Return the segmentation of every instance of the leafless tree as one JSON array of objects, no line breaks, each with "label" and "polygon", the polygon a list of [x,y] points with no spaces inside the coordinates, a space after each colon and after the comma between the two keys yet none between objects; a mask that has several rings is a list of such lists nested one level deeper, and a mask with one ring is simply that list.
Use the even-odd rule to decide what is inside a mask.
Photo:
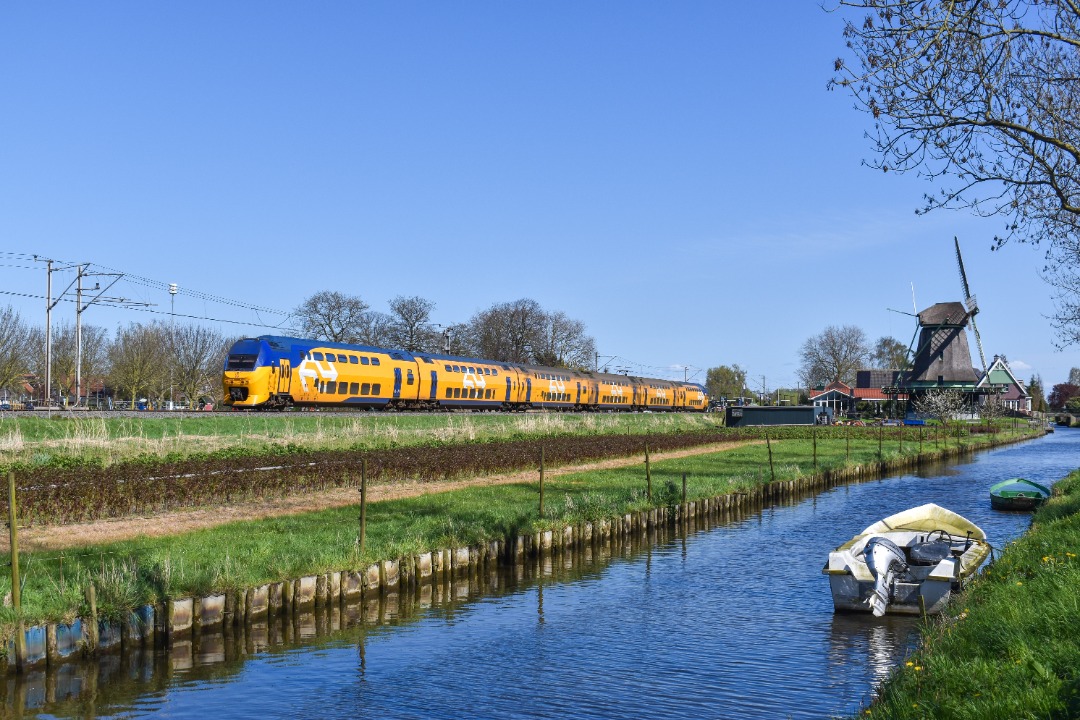
[{"label": "leafless tree", "polygon": [[440,348],[440,335],[430,321],[431,312],[435,309],[435,302],[416,296],[410,297],[398,296],[389,302],[391,312],[387,331],[389,343],[392,347],[404,349],[410,352],[438,352]]},{"label": "leafless tree", "polygon": [[29,363],[27,354],[28,328],[23,322],[20,315],[10,305],[0,311],[0,390],[14,390],[22,376],[28,372]]},{"label": "leafless tree", "polygon": [[1058,306],[1054,324],[1064,345],[1080,341],[1080,202],[1080,10],[1074,0],[996,0],[992,2],[928,0],[837,0],[838,8],[853,12],[844,29],[849,56],[836,59],[830,87],[849,91],[857,108],[871,115],[873,125],[869,137],[876,156],[867,164],[884,171],[915,172],[933,182],[950,178],[951,186],[927,195],[921,212],[939,208],[965,209],[982,216],[999,216],[1005,220],[1002,234],[994,240],[997,247],[1010,240],[1042,245],[1048,260],[1045,275],[1056,289]]},{"label": "leafless tree", "polygon": [[109,351],[110,370],[108,375],[111,386],[122,396],[129,397],[134,405],[140,395],[161,399],[166,393],[168,386],[169,346],[169,328],[159,323],[140,324],[133,323],[119,329]]},{"label": "leafless tree", "polygon": [[805,340],[801,350],[801,361],[799,375],[808,388],[837,381],[852,384],[856,372],[865,362],[869,355],[865,332],[856,326],[828,326],[822,333]]},{"label": "leafless tree", "polygon": [[370,322],[369,305],[357,296],[348,296],[336,291],[321,291],[311,296],[294,310],[296,330],[306,337],[334,342],[343,342],[350,343],[365,342],[364,338]]},{"label": "leafless tree", "polygon": [[[91,325],[84,325],[81,330],[81,340],[78,336],[74,324],[64,321],[53,325],[51,355],[52,367],[50,376],[53,384],[50,394],[75,397],[77,393],[85,394],[90,383],[102,377],[106,368],[109,341],[107,329]],[[43,328],[34,328],[29,331],[28,347],[31,369],[37,377],[43,379],[46,375],[47,354]],[[82,354],[82,388],[76,388],[78,356],[80,342]]]},{"label": "leafless tree", "polygon": [[521,299],[515,301],[497,304],[474,315],[468,324],[467,338],[471,353],[480,357],[509,362],[529,363],[534,362],[534,350],[542,341],[547,314],[535,300]]},{"label": "leafless tree", "polygon": [[595,358],[595,340],[587,335],[584,323],[570,318],[563,312],[557,311],[546,315],[543,328],[544,333],[535,347],[534,358],[540,364],[555,367],[565,367],[581,369],[591,368]]},{"label": "leafless tree", "polygon": [[224,356],[235,339],[226,337],[216,330],[200,325],[184,324],[170,330],[170,360],[172,364],[171,381],[188,402],[193,404],[201,397],[216,397],[220,392]]}]

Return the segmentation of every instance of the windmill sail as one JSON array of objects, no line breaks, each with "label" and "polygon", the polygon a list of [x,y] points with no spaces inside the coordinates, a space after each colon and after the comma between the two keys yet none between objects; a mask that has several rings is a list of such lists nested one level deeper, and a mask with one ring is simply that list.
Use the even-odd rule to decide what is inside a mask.
[{"label": "windmill sail", "polygon": [[987,366],[979,332],[975,320],[975,316],[979,311],[976,297],[971,293],[959,245],[958,240],[954,235],[954,240],[956,257],[961,279],[965,305],[975,339],[984,375],[987,373]]}]

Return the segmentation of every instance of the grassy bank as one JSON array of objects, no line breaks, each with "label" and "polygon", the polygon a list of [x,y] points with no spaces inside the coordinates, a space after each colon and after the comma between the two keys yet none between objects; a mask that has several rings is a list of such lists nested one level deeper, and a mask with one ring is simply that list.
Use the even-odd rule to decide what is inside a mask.
[{"label": "grassy bank", "polygon": [[[444,547],[458,547],[583,521],[614,517],[653,506],[669,506],[681,500],[681,474],[687,473],[689,500],[747,491],[771,480],[786,481],[813,474],[815,466],[819,471],[899,459],[900,444],[875,434],[848,434],[844,428],[832,428],[814,441],[811,428],[791,428],[791,434],[802,433],[805,437],[744,445],[731,451],[651,463],[653,498],[648,500],[644,468],[595,471],[562,476],[545,483],[545,513],[538,514],[538,483],[470,487],[439,494],[381,502],[368,507],[366,549],[359,553],[357,507],[228,525],[162,539],[145,539],[59,552],[22,554],[24,620],[65,620],[86,613],[82,590],[92,582],[97,588],[99,609],[106,614],[154,600],[256,585],[328,571],[364,567],[377,560],[391,559]],[[977,446],[1003,439],[1002,435],[964,436],[966,445]],[[0,624],[9,629],[15,618],[11,608],[0,608]],[[906,457],[918,452],[920,444],[909,437],[902,450]],[[11,589],[7,576],[0,579],[0,595]],[[933,442],[925,442],[925,451],[933,452]]]},{"label": "grassy bank", "polygon": [[25,413],[0,413],[0,469],[17,464],[45,465],[75,458],[82,462],[97,460],[107,464],[143,457],[183,457],[236,447],[254,454],[292,445],[311,450],[362,450],[444,443],[475,442],[557,436],[567,434],[656,434],[714,429],[720,422],[719,414],[658,414],[538,413],[503,415],[493,414],[400,414],[382,413],[344,414],[327,412],[257,413],[179,413],[146,417],[83,412]]},{"label": "grassy bank", "polygon": [[1055,485],[1055,497],[1035,515],[1029,532],[1008,546],[994,564],[924,632],[921,649],[885,683],[877,701],[857,717],[899,719],[914,718],[948,718],[982,720],[989,718],[1080,718],[1080,575],[1080,470]]}]

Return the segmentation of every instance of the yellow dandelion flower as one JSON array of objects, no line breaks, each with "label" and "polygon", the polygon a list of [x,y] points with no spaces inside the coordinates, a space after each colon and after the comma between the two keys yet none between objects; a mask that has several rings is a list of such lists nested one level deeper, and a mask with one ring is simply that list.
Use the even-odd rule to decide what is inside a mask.
[{"label": "yellow dandelion flower", "polygon": [[1022,586],[1023,583],[1021,581],[1017,581],[1016,585],[1018,586]]},{"label": "yellow dandelion flower", "polygon": [[907,667],[911,667],[915,664],[911,661],[909,661],[905,663]]},{"label": "yellow dandelion flower", "polygon": [[1047,556],[1043,556],[1042,559],[1043,562],[1046,563],[1050,561],[1050,558]]},{"label": "yellow dandelion flower", "polygon": [[915,665],[914,668],[915,671],[920,671],[923,669],[922,666]]}]

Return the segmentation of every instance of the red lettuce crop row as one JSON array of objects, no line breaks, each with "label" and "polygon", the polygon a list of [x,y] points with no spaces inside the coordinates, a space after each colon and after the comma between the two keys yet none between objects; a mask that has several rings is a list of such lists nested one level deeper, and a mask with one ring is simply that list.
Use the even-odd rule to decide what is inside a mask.
[{"label": "red lettuce crop row", "polygon": [[[143,516],[178,509],[238,502],[338,487],[359,487],[362,461],[370,484],[409,480],[427,482],[459,477],[538,468],[542,446],[548,467],[596,459],[643,455],[646,441],[653,452],[693,447],[721,441],[758,437],[758,432],[729,431],[643,436],[569,436],[535,440],[388,449],[373,451],[318,451],[280,455],[245,456],[152,463],[142,462],[120,463],[106,467],[46,468],[17,471],[17,512],[24,523],[61,524],[138,515]],[[7,513],[7,497],[0,498],[0,512]]]}]

